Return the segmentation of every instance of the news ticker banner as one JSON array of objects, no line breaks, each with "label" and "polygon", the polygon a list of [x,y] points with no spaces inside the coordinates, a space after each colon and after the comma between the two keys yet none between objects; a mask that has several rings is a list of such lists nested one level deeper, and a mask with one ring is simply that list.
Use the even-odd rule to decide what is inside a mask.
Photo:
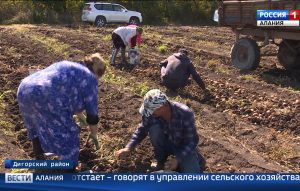
[{"label": "news ticker banner", "polygon": [[23,169],[73,169],[75,166],[73,162],[69,160],[5,160],[4,162],[5,168],[10,169],[10,168]]},{"label": "news ticker banner", "polygon": [[300,22],[299,24],[300,17],[299,19],[300,10],[257,10],[256,18],[257,20],[257,26],[274,26],[299,27]]},{"label": "news ticker banner", "polygon": [[97,173],[57,174],[44,174],[22,173],[6,173],[4,174],[0,174],[0,190],[67,190],[126,190],[137,191],[144,190],[166,191],[169,190],[173,191],[186,190],[193,191],[203,190],[207,191],[211,190],[216,191],[237,190],[250,191],[264,191],[268,190],[277,191],[300,191],[300,174],[217,174],[206,173],[200,174],[160,173],[140,174],[103,174]]},{"label": "news ticker banner", "polygon": [[[174,191],[179,190],[197,190],[201,189],[206,190],[232,190],[264,190],[268,189],[277,190],[300,190],[300,174],[181,174],[177,173],[171,174],[162,173],[140,174],[99,174],[95,173],[59,174],[45,174],[23,173],[6,173],[4,174],[0,174],[0,190],[72,190],[153,190],[157,191],[162,190],[170,190]],[[18,169],[22,168],[33,169],[70,169],[74,168],[74,164],[68,160],[5,160],[4,162],[5,168],[9,169],[14,168]]]}]

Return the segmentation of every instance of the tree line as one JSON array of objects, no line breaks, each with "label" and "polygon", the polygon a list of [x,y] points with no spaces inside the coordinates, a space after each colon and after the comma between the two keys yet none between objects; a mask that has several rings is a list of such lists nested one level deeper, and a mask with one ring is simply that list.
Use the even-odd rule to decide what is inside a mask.
[{"label": "tree line", "polygon": [[[113,1],[109,0],[108,2],[112,2],[120,4],[126,7],[127,9],[141,12],[143,17],[143,24],[159,25],[168,24],[197,25],[206,25],[213,24],[212,19],[213,13],[216,7],[216,1],[212,0],[190,0],[186,1],[174,0],[164,0],[150,1],[146,0],[142,1],[134,0],[115,0]],[[86,0],[43,0],[45,1],[37,0],[2,0],[0,3],[0,24],[27,23],[38,23],[61,24],[68,24],[80,22],[82,9],[85,3],[90,2]]]}]

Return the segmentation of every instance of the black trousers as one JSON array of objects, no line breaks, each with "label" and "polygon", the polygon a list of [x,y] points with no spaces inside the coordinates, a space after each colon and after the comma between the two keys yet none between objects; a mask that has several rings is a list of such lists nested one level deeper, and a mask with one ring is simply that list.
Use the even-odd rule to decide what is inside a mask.
[{"label": "black trousers", "polygon": [[125,49],[126,47],[121,37],[117,34],[116,33],[112,33],[112,39],[114,48],[118,49],[120,48]]},{"label": "black trousers", "polygon": [[161,76],[161,81],[164,86],[173,91],[177,91],[180,88],[185,87],[186,84],[182,84],[175,79],[170,79],[166,76]]}]

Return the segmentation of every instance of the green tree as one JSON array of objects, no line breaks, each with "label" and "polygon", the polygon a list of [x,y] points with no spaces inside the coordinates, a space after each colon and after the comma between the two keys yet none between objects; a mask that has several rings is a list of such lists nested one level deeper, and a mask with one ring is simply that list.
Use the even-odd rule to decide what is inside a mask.
[{"label": "green tree", "polygon": [[[138,11],[142,13],[144,24],[167,24],[171,23],[178,24],[208,24],[212,23],[212,15],[216,5],[216,1],[204,0],[196,0],[184,1],[174,0],[148,1],[126,0],[109,0],[109,2],[113,2],[121,4],[130,10]],[[52,0],[2,0],[0,3],[0,23],[8,24],[13,23],[67,23],[80,22],[81,12],[84,3],[89,2],[86,0],[62,0],[58,1]]]}]

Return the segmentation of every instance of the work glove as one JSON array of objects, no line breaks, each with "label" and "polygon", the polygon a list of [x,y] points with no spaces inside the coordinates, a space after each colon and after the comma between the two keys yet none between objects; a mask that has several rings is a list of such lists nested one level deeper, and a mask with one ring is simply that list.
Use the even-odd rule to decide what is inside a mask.
[{"label": "work glove", "polygon": [[79,121],[79,125],[80,127],[84,126],[88,126],[88,122],[87,124],[86,119],[78,117]]},{"label": "work glove", "polygon": [[203,92],[205,96],[211,96],[210,90],[208,89],[204,89]]},{"label": "work glove", "polygon": [[82,113],[78,113],[75,115],[73,115],[73,118],[76,122],[79,127],[89,126],[87,125],[89,124],[87,124],[85,115]]},{"label": "work glove", "polygon": [[[88,146],[90,140],[92,140],[95,145],[96,149],[98,150],[100,149],[100,145],[97,139],[97,135],[95,133],[95,135],[91,133],[90,133],[85,143],[85,146]],[[79,114],[77,115],[79,123],[78,125],[81,127],[85,126],[89,126],[90,125],[86,122],[86,118],[85,115],[81,113],[82,114]]]},{"label": "work glove", "polygon": [[97,136],[94,135],[90,133],[86,141],[85,145],[86,147],[89,143],[89,140],[92,140],[96,148],[96,150],[99,150],[100,149],[100,145],[98,141]]},{"label": "work glove", "polygon": [[204,102],[208,101],[213,97],[209,89],[204,89],[203,92],[204,95],[202,101]]}]

